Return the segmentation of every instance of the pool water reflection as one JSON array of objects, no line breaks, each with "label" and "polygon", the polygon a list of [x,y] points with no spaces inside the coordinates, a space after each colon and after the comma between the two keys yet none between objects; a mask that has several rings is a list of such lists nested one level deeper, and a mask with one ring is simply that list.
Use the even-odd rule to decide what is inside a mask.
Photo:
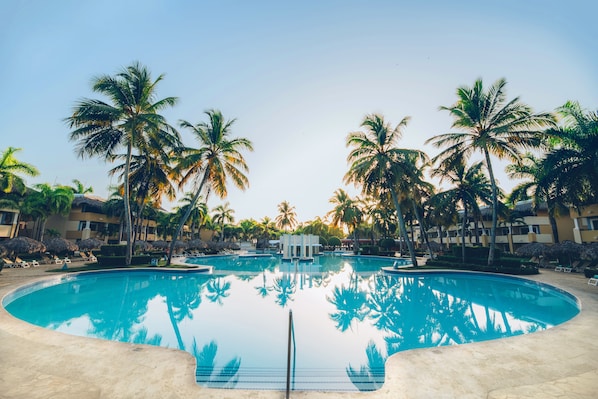
[{"label": "pool water reflection", "polygon": [[213,274],[165,272],[146,270],[92,273],[70,276],[18,290],[4,299],[5,308],[17,317],[37,325],[71,334],[126,342],[156,345],[187,350],[197,358],[197,382],[208,387],[254,389],[285,389],[288,310],[293,309],[296,343],[292,388],[298,390],[376,390],[384,383],[384,362],[392,354],[409,349],[468,343],[540,331],[568,320],[580,311],[574,297],[548,286],[514,278],[465,273],[415,273],[392,275],[379,271],[382,266],[391,266],[388,260],[321,256],[313,263],[283,263],[278,257],[264,258],[196,258],[195,263],[214,265]]}]

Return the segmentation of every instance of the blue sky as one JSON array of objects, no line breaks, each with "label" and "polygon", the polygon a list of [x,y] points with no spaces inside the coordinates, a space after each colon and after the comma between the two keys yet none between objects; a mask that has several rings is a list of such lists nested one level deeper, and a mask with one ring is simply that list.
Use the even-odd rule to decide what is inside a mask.
[{"label": "blue sky", "polygon": [[[136,60],[147,66],[155,76],[166,74],[158,89],[158,97],[177,96],[180,104],[164,113],[170,123],[176,126],[181,118],[193,123],[205,120],[204,110],[219,109],[226,118],[236,118],[232,135],[250,138],[256,151],[248,154],[250,188],[244,193],[231,188],[228,199],[237,219],[276,217],[278,204],[285,200],[295,207],[299,222],[325,215],[333,206],[328,202],[337,188],[345,188],[354,196],[359,192],[342,184],[347,169],[345,140],[348,133],[357,130],[365,114],[377,112],[395,125],[405,116],[411,117],[399,146],[421,149],[433,157],[439,150],[423,144],[429,137],[450,131],[451,118],[438,107],[454,104],[456,88],[482,78],[487,86],[504,76],[509,99],[518,96],[536,111],[551,111],[569,100],[578,100],[585,108],[596,110],[598,103],[598,26],[594,21],[598,5],[590,1],[419,1],[147,1],[31,1],[5,0],[0,3],[0,150],[10,146],[22,148],[18,158],[39,168],[41,175],[26,182],[70,185],[73,178],[92,186],[95,194],[107,197],[109,185],[118,183],[105,173],[113,166],[97,159],[77,159],[65,121],[76,101],[84,97],[100,98],[89,89],[93,76],[114,73]],[[513,186],[497,163],[499,183],[508,192]],[[196,145],[189,133],[180,129],[185,145]],[[223,202],[212,196],[210,209]]]}]

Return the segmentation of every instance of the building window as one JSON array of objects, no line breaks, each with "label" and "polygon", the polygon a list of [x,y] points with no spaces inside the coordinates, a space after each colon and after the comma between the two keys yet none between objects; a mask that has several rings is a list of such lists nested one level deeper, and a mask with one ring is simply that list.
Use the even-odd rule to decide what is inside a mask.
[{"label": "building window", "polygon": [[598,218],[592,218],[594,219],[589,219],[589,223],[588,223],[591,230],[598,230]]},{"label": "building window", "polygon": [[9,212],[0,212],[0,224],[3,225],[9,225],[13,224],[15,213]]}]

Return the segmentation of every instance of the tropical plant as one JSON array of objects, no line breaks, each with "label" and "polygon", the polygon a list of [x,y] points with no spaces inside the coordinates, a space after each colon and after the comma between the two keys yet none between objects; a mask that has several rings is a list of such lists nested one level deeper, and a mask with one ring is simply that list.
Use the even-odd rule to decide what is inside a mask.
[{"label": "tropical plant", "polygon": [[458,158],[451,162],[447,162],[441,163],[440,167],[434,171],[432,175],[440,178],[439,183],[446,181],[453,187],[440,193],[438,198],[442,198],[442,201],[438,201],[437,205],[454,209],[458,207],[462,210],[461,235],[462,257],[462,262],[465,263],[466,259],[465,242],[466,228],[469,224],[468,216],[470,211],[471,213],[480,212],[479,203],[490,204],[492,200],[492,190],[488,179],[482,169],[484,165],[480,162],[475,163],[468,168],[463,158]]},{"label": "tropical plant", "polygon": [[457,89],[457,102],[451,106],[439,108],[450,113],[453,118],[452,127],[462,131],[437,135],[426,141],[439,148],[447,147],[432,160],[449,160],[460,157],[467,159],[475,152],[481,152],[484,158],[484,163],[488,173],[492,189],[492,221],[488,265],[492,265],[494,260],[499,192],[491,160],[492,155],[500,159],[507,158],[515,162],[521,161],[520,150],[540,147],[542,143],[540,134],[542,128],[554,125],[553,115],[546,113],[533,113],[531,108],[520,101],[519,96],[507,102],[505,90],[506,80],[499,79],[485,91],[481,79],[477,79],[471,88],[464,86]]},{"label": "tropical plant", "polygon": [[26,187],[22,175],[33,177],[37,176],[39,172],[33,165],[19,161],[14,155],[21,150],[21,148],[9,147],[0,154],[0,193],[6,193],[17,192],[21,194],[25,193]]},{"label": "tropical plant", "polygon": [[335,207],[326,215],[331,217],[331,224],[336,227],[346,226],[348,229],[350,234],[352,233],[354,241],[354,252],[357,252],[359,249],[357,232],[357,228],[361,221],[363,216],[359,198],[353,199],[342,189],[337,189],[329,201]]},{"label": "tropical plant", "polygon": [[580,104],[576,102],[568,102],[556,110],[562,117],[562,125],[547,130],[546,133],[556,139],[556,146],[545,156],[544,165],[547,181],[554,184],[555,195],[572,205],[578,207],[598,201],[598,112],[589,112],[581,108]]},{"label": "tropical plant", "polygon": [[394,128],[387,123],[381,115],[373,114],[366,116],[361,125],[367,132],[351,132],[347,138],[347,147],[353,147],[347,159],[350,164],[349,170],[345,175],[345,181],[360,185],[364,194],[379,197],[389,194],[395,206],[400,230],[404,240],[407,245],[413,265],[418,266],[413,243],[408,237],[403,211],[400,203],[401,197],[408,197],[409,190],[404,185],[406,181],[413,181],[418,172],[417,163],[426,163],[427,158],[423,151],[399,148],[396,146],[402,135],[402,130],[407,124],[410,118],[406,117]]},{"label": "tropical plant", "polygon": [[191,130],[200,144],[199,148],[183,148],[181,156],[176,167],[182,172],[182,178],[179,184],[180,188],[187,183],[193,181],[197,188],[188,210],[182,217],[173,237],[168,260],[169,265],[174,248],[174,242],[180,234],[194,206],[201,194],[205,191],[205,198],[206,204],[212,190],[220,198],[225,198],[228,192],[226,183],[229,178],[237,188],[244,190],[249,184],[248,178],[243,174],[249,170],[241,150],[253,150],[251,141],[245,138],[230,138],[231,127],[235,120],[226,121],[220,111],[214,110],[209,110],[205,112],[210,122],[201,122],[195,125],[185,121],[180,121],[180,126]]},{"label": "tropical plant", "polygon": [[122,147],[126,148],[125,169],[123,173],[125,234],[127,245],[125,264],[130,265],[132,253],[132,219],[130,205],[130,166],[135,149],[142,155],[156,143],[171,143],[171,147],[176,147],[180,141],[179,133],[170,126],[159,112],[168,107],[174,106],[178,100],[174,97],[168,97],[156,101],[156,86],[163,78],[163,74],[153,81],[149,69],[136,62],[122,70],[114,76],[104,75],[94,78],[92,85],[93,91],[105,95],[110,102],[94,99],[83,99],[76,104],[72,116],[65,119],[69,126],[73,130],[70,134],[70,140],[76,142],[76,151],[80,157],[102,157],[111,163],[115,158],[116,152]]},{"label": "tropical plant", "polygon": [[295,207],[290,205],[287,201],[282,201],[278,206],[278,214],[275,219],[276,224],[279,229],[287,231],[292,230],[297,224],[295,209]]},{"label": "tropical plant", "polygon": [[74,197],[71,187],[58,185],[53,187],[46,183],[34,185],[34,189],[25,199],[23,207],[23,213],[27,214],[36,219],[34,237],[39,241],[43,242],[46,222],[49,216],[56,214],[67,215],[70,211]]},{"label": "tropical plant", "polygon": [[81,181],[77,179],[73,179],[72,181],[73,185],[71,188],[73,190],[74,194],[82,194],[93,193],[93,188],[92,186],[86,187],[85,186]]},{"label": "tropical plant", "polygon": [[230,204],[227,202],[216,207],[212,211],[213,213],[212,220],[220,226],[220,230],[221,234],[220,237],[220,241],[224,241],[225,236],[224,232],[224,228],[225,224],[234,222],[234,210],[230,208]]}]

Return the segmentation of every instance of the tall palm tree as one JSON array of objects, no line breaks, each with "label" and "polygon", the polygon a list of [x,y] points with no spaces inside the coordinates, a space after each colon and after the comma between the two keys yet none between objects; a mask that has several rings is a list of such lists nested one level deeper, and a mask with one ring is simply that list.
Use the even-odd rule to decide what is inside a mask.
[{"label": "tall palm tree", "polygon": [[459,158],[454,162],[449,162],[441,164],[442,165],[431,174],[440,178],[440,183],[447,181],[452,187],[438,194],[443,198],[444,206],[451,204],[449,210],[451,208],[455,209],[459,206],[462,210],[461,238],[462,252],[462,263],[466,262],[465,247],[466,226],[469,224],[468,212],[479,212],[479,204],[484,203],[488,204],[491,203],[492,191],[489,181],[482,169],[483,165],[481,162],[474,163],[471,167],[467,167],[463,158]]},{"label": "tall palm tree", "polygon": [[598,112],[589,112],[581,108],[580,104],[576,102],[568,102],[556,110],[562,117],[563,125],[547,130],[546,133],[557,138],[557,146],[547,154],[544,162],[547,174],[547,180],[553,182],[557,195],[563,197],[572,205],[578,207],[598,201]]},{"label": "tall palm tree", "polygon": [[26,189],[25,183],[21,175],[34,177],[39,175],[39,171],[33,165],[19,161],[14,154],[22,150],[19,148],[9,147],[0,154],[0,192],[5,193],[10,193],[14,191],[20,193],[24,193]]},{"label": "tall palm tree", "polygon": [[329,201],[335,207],[326,215],[331,217],[331,224],[336,227],[346,226],[348,229],[350,234],[352,234],[354,239],[354,252],[358,252],[359,248],[357,233],[357,229],[363,217],[363,212],[360,206],[359,207],[360,202],[359,198],[353,200],[343,189],[337,189]]},{"label": "tall palm tree", "polygon": [[183,120],[179,123],[182,128],[190,129],[200,143],[199,148],[182,148],[182,154],[177,166],[182,172],[181,187],[187,183],[193,181],[196,187],[196,192],[189,209],[181,219],[172,241],[168,261],[169,265],[174,248],[174,244],[200,195],[205,191],[205,198],[206,204],[210,194],[213,190],[219,198],[227,197],[227,182],[229,178],[236,187],[243,190],[250,184],[244,172],[249,170],[241,150],[254,151],[251,141],[245,138],[230,138],[231,128],[236,119],[226,121],[219,110],[209,110],[205,112],[210,122],[201,122],[195,125]]},{"label": "tall palm tree", "polygon": [[171,143],[171,147],[176,147],[180,141],[178,133],[159,112],[176,104],[178,98],[168,97],[156,101],[156,86],[164,78],[163,74],[153,81],[150,72],[146,67],[137,62],[125,68],[114,76],[104,75],[94,78],[92,86],[93,91],[106,96],[110,102],[93,99],[83,99],[76,104],[72,116],[65,119],[72,130],[70,140],[76,142],[76,151],[80,157],[102,157],[108,161],[113,161],[116,153],[122,146],[126,149],[125,168],[123,175],[124,195],[123,194],[126,239],[127,243],[126,264],[130,264],[132,253],[132,225],[130,203],[130,187],[129,178],[131,161],[135,150],[143,153],[157,143]]},{"label": "tall palm tree", "polygon": [[[195,238],[200,238],[201,229],[209,216],[207,204],[199,198],[192,209],[188,218],[186,222],[190,224],[191,239]],[[181,215],[185,214],[191,205],[192,201],[193,201],[194,193],[189,192],[178,202],[184,204],[176,209],[181,211],[180,212]]]},{"label": "tall palm tree", "polygon": [[413,265],[417,267],[417,261],[413,244],[408,235],[403,212],[400,202],[402,196],[407,196],[407,192],[403,191],[402,181],[408,180],[417,175],[418,170],[415,162],[425,163],[427,158],[423,151],[397,148],[397,144],[402,136],[402,130],[408,123],[410,117],[406,117],[394,128],[387,123],[381,115],[373,114],[366,116],[361,125],[367,132],[351,132],[347,138],[347,147],[353,147],[347,159],[351,166],[345,177],[345,181],[361,185],[363,194],[381,197],[386,193],[390,195],[397,211],[397,217],[403,238],[407,245]]},{"label": "tall palm tree", "polygon": [[290,205],[287,201],[282,201],[278,206],[278,210],[279,214],[276,216],[275,221],[279,229],[287,231],[288,229],[292,230],[297,224],[295,209],[295,207]]},{"label": "tall palm tree", "polygon": [[213,212],[212,220],[220,226],[221,235],[220,237],[220,241],[224,241],[224,228],[225,224],[230,223],[234,223],[234,210],[230,208],[230,204],[227,202],[216,207],[212,210]]},{"label": "tall palm tree", "polygon": [[507,102],[505,90],[506,79],[499,79],[485,91],[481,79],[477,79],[472,88],[464,86],[457,89],[457,101],[453,106],[439,108],[450,113],[453,118],[452,127],[462,131],[437,135],[426,141],[439,148],[446,147],[432,162],[441,159],[450,159],[463,156],[467,160],[473,152],[481,152],[488,172],[492,189],[492,223],[488,265],[493,265],[496,239],[497,214],[499,193],[491,160],[492,155],[500,159],[507,158],[518,163],[521,158],[520,150],[540,147],[541,143],[541,129],[554,124],[553,115],[546,113],[533,113],[531,108],[520,101],[519,96]]}]

